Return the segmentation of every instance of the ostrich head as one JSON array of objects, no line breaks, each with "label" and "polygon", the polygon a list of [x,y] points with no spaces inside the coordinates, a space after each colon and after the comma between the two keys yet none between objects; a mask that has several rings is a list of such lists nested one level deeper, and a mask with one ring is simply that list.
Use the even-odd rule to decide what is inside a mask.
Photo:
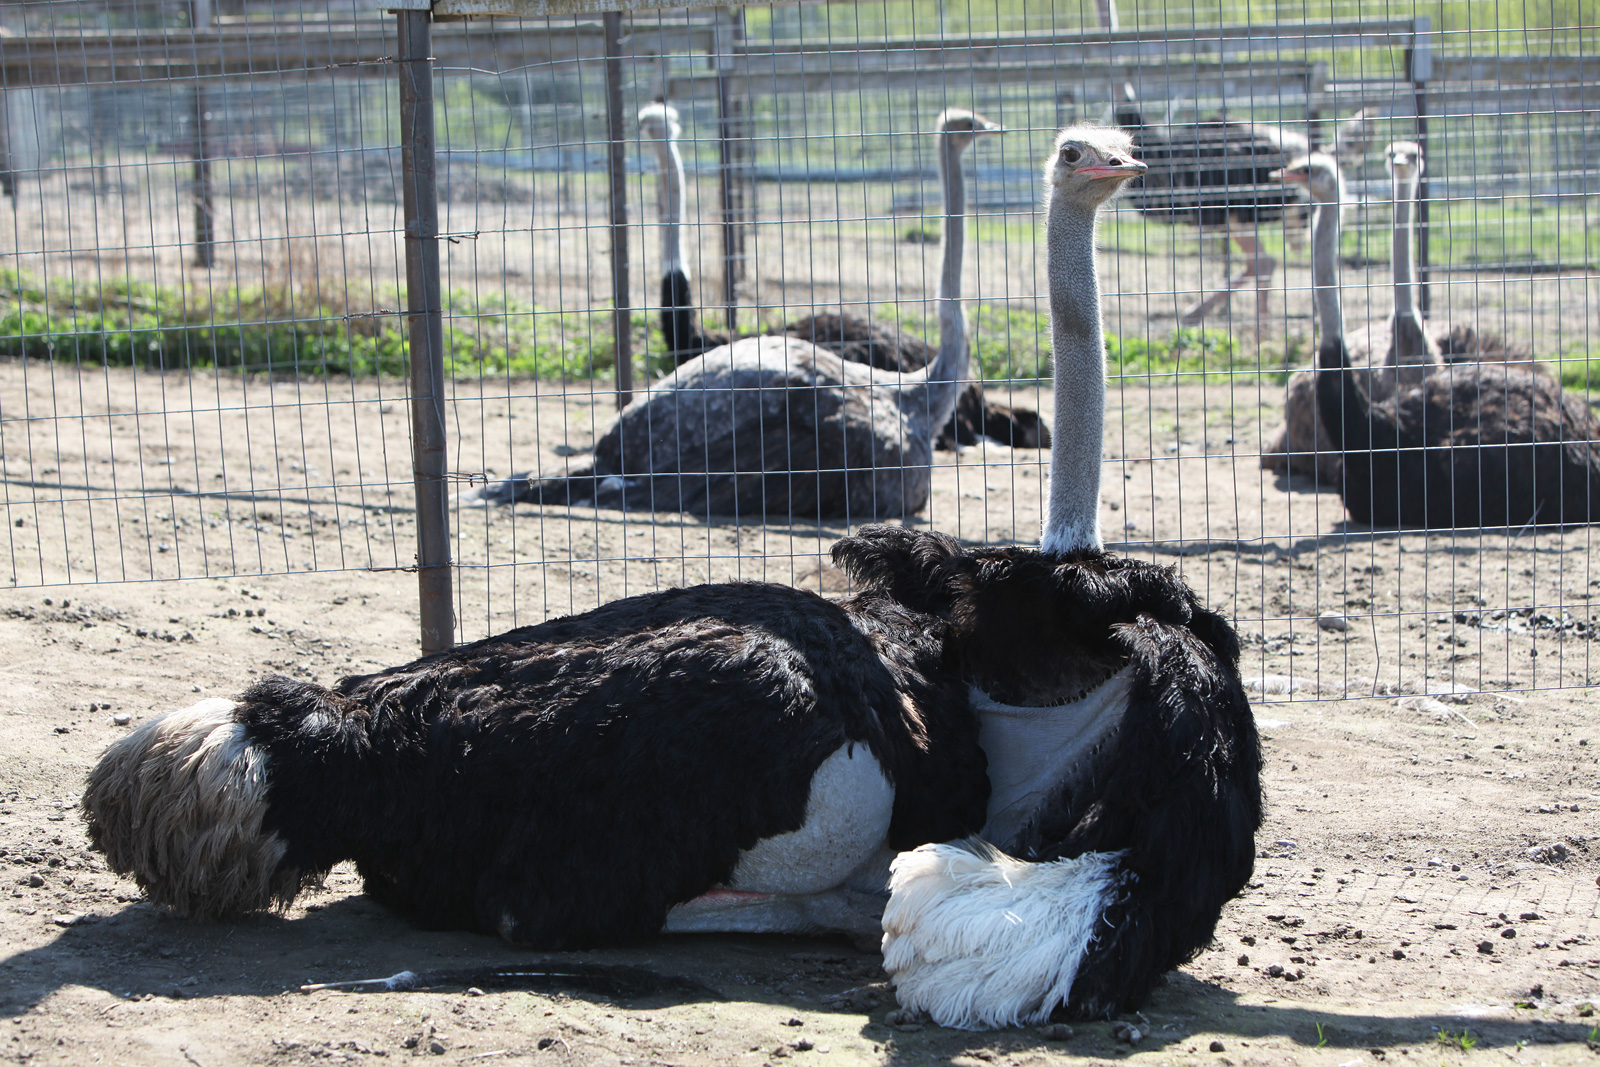
[{"label": "ostrich head", "polygon": [[1385,165],[1391,176],[1399,182],[1406,183],[1420,176],[1425,170],[1421,148],[1417,143],[1409,141],[1397,141],[1389,144],[1385,156]]},{"label": "ostrich head", "polygon": [[1343,204],[1342,176],[1336,160],[1331,155],[1321,152],[1313,152],[1295,158],[1279,170],[1273,172],[1273,176],[1281,180],[1307,188],[1314,203],[1321,204]]},{"label": "ostrich head", "polygon": [[936,128],[955,152],[959,153],[967,149],[980,135],[1004,131],[1003,126],[976,112],[952,107],[944,110],[938,117]]},{"label": "ostrich head", "polygon": [[1081,125],[1075,125],[1062,130],[1057,138],[1051,155],[1045,166],[1045,182],[1052,200],[1063,198],[1082,208],[1092,212],[1115,196],[1129,179],[1142,175],[1149,167],[1133,157],[1133,138],[1121,129]]},{"label": "ostrich head", "polygon": [[662,101],[657,101],[642,108],[637,115],[641,132],[647,137],[660,141],[672,141],[679,137],[681,130],[678,113],[674,108]]}]

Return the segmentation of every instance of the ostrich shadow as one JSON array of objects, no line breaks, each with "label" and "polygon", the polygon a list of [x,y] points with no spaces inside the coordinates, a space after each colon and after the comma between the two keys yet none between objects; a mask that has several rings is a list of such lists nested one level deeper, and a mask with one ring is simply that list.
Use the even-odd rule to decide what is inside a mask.
[{"label": "ostrich shadow", "polygon": [[[1210,1040],[1221,1039],[1225,1052],[1237,1061],[1241,1043],[1287,1038],[1300,1050],[1369,1051],[1378,1059],[1403,1048],[1425,1053],[1443,1031],[1469,1030],[1479,1049],[1510,1049],[1523,1045],[1586,1044],[1591,1028],[1584,1023],[1512,1018],[1508,1009],[1503,1016],[1433,1012],[1381,1015],[1353,1011],[1347,1006],[1319,1009],[1311,1004],[1246,1004],[1236,992],[1180,971],[1169,973],[1139,1012],[1119,1016],[1117,1021],[1070,1021],[1071,1038],[1044,1046],[1077,1058],[1114,1059],[1133,1052],[1207,1053]],[[892,1036],[887,1063],[950,1063],[955,1057],[989,1059],[998,1051],[1017,1054],[1041,1045],[1039,1030],[966,1032],[929,1027],[923,1032],[885,1032],[883,1027],[863,1027],[863,1036],[878,1042]],[[1140,1043],[1131,1047],[1115,1035],[1123,1021],[1140,1030]],[[1269,1059],[1282,1049],[1261,1048],[1258,1054]]]},{"label": "ostrich shadow", "polygon": [[[621,995],[572,988],[528,990],[634,1010],[731,1000],[787,1008],[813,1016],[869,1014],[860,1035],[884,1048],[889,1063],[948,1063],[958,1056],[1038,1049],[1045,1044],[1036,1028],[969,1033],[935,1026],[892,1028],[886,1018],[895,1005],[875,955],[858,952],[843,940],[767,935],[673,935],[624,948],[562,953],[522,951],[490,935],[419,929],[360,893],[312,903],[296,917],[267,916],[216,924],[192,923],[142,901],[71,924],[46,943],[0,958],[0,1012],[19,1017],[68,985],[101,990],[119,999],[251,997],[274,998],[310,982],[386,977],[401,971],[462,971],[482,968],[559,970],[577,965],[647,970],[667,980],[652,991]],[[1380,1015],[1301,1004],[1246,1004],[1232,991],[1180,971],[1169,974],[1140,1012],[1121,1017],[1142,1031],[1136,1049],[1119,1044],[1112,1021],[1074,1022],[1066,1045],[1049,1044],[1075,1056],[1115,1057],[1130,1051],[1183,1051],[1198,1039],[1219,1036],[1231,1052],[1242,1042],[1286,1037],[1303,1049],[1382,1050],[1431,1045],[1440,1031],[1470,1029],[1482,1049],[1528,1044],[1584,1044],[1590,1029],[1582,1023],[1443,1013]],[[467,982],[440,982],[424,992],[457,998]],[[867,987],[877,991],[877,1002],[864,1009],[851,997]],[[490,991],[526,988],[485,983]]]}]

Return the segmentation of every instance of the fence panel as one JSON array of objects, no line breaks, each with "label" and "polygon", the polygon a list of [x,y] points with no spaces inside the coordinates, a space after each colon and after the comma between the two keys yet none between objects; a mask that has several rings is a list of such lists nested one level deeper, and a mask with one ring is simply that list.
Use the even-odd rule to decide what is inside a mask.
[{"label": "fence panel", "polygon": [[[1418,9],[1363,3],[1320,6],[1300,22],[1251,22],[1225,3],[1183,11],[1125,4],[1118,30],[1096,28],[1092,10],[898,1],[885,4],[635,11],[618,21],[608,82],[606,24],[598,17],[480,18],[432,25],[445,424],[452,492],[521,473],[580,470],[616,415],[619,338],[637,392],[670,372],[661,296],[669,249],[657,144],[634,117],[660,96],[676,109],[684,177],[681,257],[702,331],[774,332],[816,313],[854,316],[892,335],[936,343],[941,194],[931,133],[944,108],[974,108],[1007,127],[966,153],[968,216],[964,287],[974,366],[990,401],[1050,417],[1048,302],[1037,213],[1039,161],[1062,123],[1115,120],[1132,95],[1150,128],[1176,136],[1197,122],[1258,123],[1286,145],[1334,143],[1343,120],[1364,111],[1365,129],[1341,154],[1347,202],[1339,261],[1348,326],[1384,323],[1392,306],[1390,141],[1421,141],[1426,162],[1415,254],[1429,322],[1499,336],[1593,408],[1597,296],[1590,222],[1596,169],[1594,28],[1527,24],[1507,5]],[[188,2],[142,8],[25,2],[0,12],[6,186],[0,392],[9,578],[14,586],[416,566],[404,215],[396,16],[355,6],[218,5],[208,25]],[[1112,372],[1102,518],[1119,551],[1171,562],[1239,627],[1261,699],[1596,685],[1593,526],[1396,531],[1352,524],[1334,489],[1265,468],[1291,372],[1311,367],[1317,349],[1305,216],[1201,228],[1151,212],[1153,192],[1134,193],[1105,220],[1100,263]],[[460,635],[469,638],[672,584],[747,577],[844,592],[826,550],[866,517],[456,503],[449,517]],[[934,455],[930,502],[906,520],[986,543],[1036,539],[1049,453],[987,439]],[[1244,274],[1243,288],[1186,322],[1186,312]],[[607,118],[620,103],[621,153]]]}]

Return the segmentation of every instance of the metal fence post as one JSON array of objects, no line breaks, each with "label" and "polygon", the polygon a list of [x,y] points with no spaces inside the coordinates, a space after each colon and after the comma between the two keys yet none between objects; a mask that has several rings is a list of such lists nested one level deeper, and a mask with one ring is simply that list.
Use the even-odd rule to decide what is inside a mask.
[{"label": "metal fence post", "polygon": [[630,402],[632,391],[632,359],[625,158],[625,127],[623,123],[621,35],[621,12],[612,11],[604,13],[604,25],[609,155],[608,159],[613,300],[614,305],[613,320],[617,382],[617,407],[622,409]]},{"label": "metal fence post", "polygon": [[[1408,74],[1412,83],[1416,118],[1416,139],[1425,161],[1432,158],[1428,142],[1426,83],[1432,78],[1431,19],[1428,15],[1415,18],[1415,30],[1408,56]],[[1418,310],[1426,318],[1430,309],[1429,256],[1429,168],[1425,167],[1419,181],[1416,227]],[[1437,170],[1442,161],[1432,161],[1431,168]]]},{"label": "metal fence post", "polygon": [[744,253],[743,210],[744,185],[743,176],[738,170],[740,159],[739,145],[736,139],[741,133],[739,103],[731,93],[730,78],[734,47],[743,40],[743,9],[718,8],[714,41],[719,122],[719,185],[723,254],[722,290],[725,309],[725,324],[731,338],[737,331],[737,304],[736,287],[740,276]]},{"label": "metal fence post", "polygon": [[448,502],[447,498],[442,317],[430,11],[399,11],[397,16],[401,117],[401,151],[407,279],[406,308],[410,370],[413,469],[417,515],[417,560],[422,650],[428,653],[453,646],[454,627]]},{"label": "metal fence post", "polygon": [[[193,127],[192,148],[195,201],[194,208],[194,264],[206,268],[212,267],[214,256],[214,209],[207,133],[208,115],[207,91],[203,80],[197,79],[192,95]],[[212,0],[191,0],[190,11],[191,31],[209,30],[212,25]]]}]

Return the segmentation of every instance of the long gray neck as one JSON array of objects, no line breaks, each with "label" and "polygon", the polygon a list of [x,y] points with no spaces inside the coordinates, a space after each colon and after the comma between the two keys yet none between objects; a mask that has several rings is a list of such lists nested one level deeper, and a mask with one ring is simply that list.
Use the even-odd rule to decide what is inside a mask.
[{"label": "long gray neck", "polygon": [[688,267],[682,255],[682,220],[686,212],[684,172],[682,160],[675,140],[663,138],[656,142],[660,176],[661,255],[663,275],[677,269],[688,275]]},{"label": "long gray neck", "polygon": [[1340,224],[1340,206],[1338,202],[1316,204],[1313,215],[1313,252],[1312,277],[1319,325],[1322,332],[1320,346],[1325,348],[1335,343],[1343,343],[1344,333],[1337,261]]},{"label": "long gray neck", "polygon": [[1429,339],[1417,305],[1413,253],[1413,212],[1420,185],[1420,175],[1417,168],[1411,168],[1408,173],[1396,173],[1393,181],[1394,211],[1392,232],[1393,250],[1392,259],[1394,303],[1390,350],[1386,362],[1383,394],[1387,395],[1400,386],[1408,388],[1421,384],[1434,364],[1439,361],[1437,346]]},{"label": "long gray neck", "polygon": [[1055,410],[1048,507],[1041,540],[1041,550],[1053,554],[1103,550],[1098,513],[1105,400],[1105,352],[1095,254],[1096,213],[1057,195],[1051,198],[1046,221],[1046,257],[1051,315]]},{"label": "long gray neck", "polygon": [[1413,256],[1413,224],[1414,204],[1420,185],[1418,173],[1414,170],[1407,176],[1395,175],[1392,244],[1392,259],[1394,294],[1394,305],[1396,316],[1416,316],[1414,261]]},{"label": "long gray neck", "polygon": [[965,191],[961,163],[962,150],[947,133],[938,135],[938,162],[943,202],[940,251],[940,271],[937,300],[940,333],[937,357],[923,369],[902,376],[903,382],[914,390],[902,393],[902,403],[919,414],[926,411],[933,433],[949,421],[954,413],[961,382],[970,376],[967,328],[961,296],[965,230]]}]

